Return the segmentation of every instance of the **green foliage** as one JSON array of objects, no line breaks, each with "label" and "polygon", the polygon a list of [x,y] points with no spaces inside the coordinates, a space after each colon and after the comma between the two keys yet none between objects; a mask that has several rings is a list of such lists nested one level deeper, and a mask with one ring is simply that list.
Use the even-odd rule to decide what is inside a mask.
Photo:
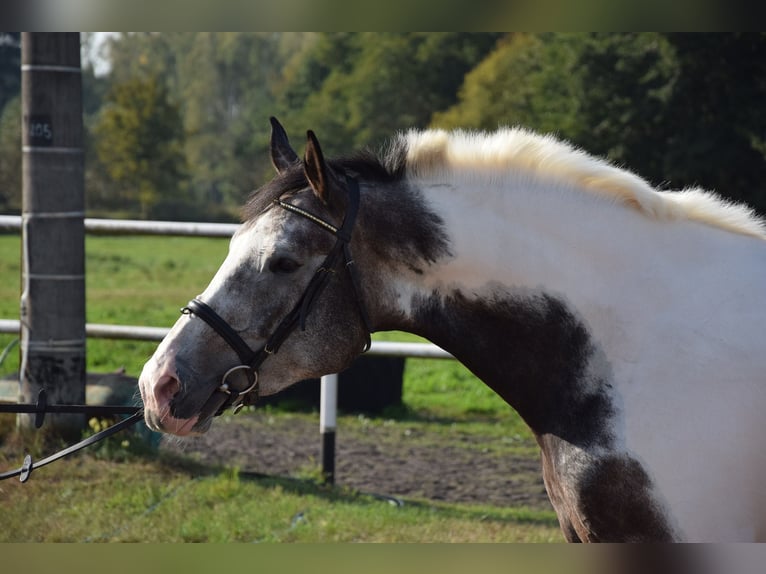
[{"label": "green foliage", "polygon": [[582,118],[582,125],[578,133],[572,134],[574,140],[592,153],[608,157],[620,164],[629,167],[657,183],[663,181],[664,157],[662,150],[666,128],[668,103],[674,91],[679,69],[672,48],[664,37],[658,34],[629,34],[594,34],[584,39],[578,61],[578,69],[582,79],[583,93],[579,112]]},{"label": "green foliage", "polygon": [[[269,115],[280,116],[300,153],[305,128],[316,131],[327,154],[347,153],[362,146],[375,146],[399,130],[427,126],[493,129],[500,125],[520,125],[540,131],[556,133],[595,154],[607,156],[657,184],[676,188],[699,185],[748,202],[766,213],[766,196],[762,184],[766,175],[766,108],[761,105],[766,95],[766,33],[691,34],[641,33],[592,34],[578,33],[297,33],[124,33],[111,36],[103,51],[111,63],[111,74],[97,78],[86,60],[83,87],[86,133],[86,183],[89,212],[210,220],[231,219],[249,192],[272,176],[268,153]],[[0,36],[0,104],[3,126],[0,135],[0,209],[13,210],[19,162],[17,144],[19,57],[18,34]],[[155,174],[140,162],[144,151],[126,131],[122,144],[105,118],[116,105],[115,96],[123,90],[120,106],[141,123],[152,123],[143,133],[153,137]],[[94,38],[86,33],[82,41],[88,47]],[[161,117],[163,97],[168,117]]]},{"label": "green foliage", "polygon": [[486,58],[467,74],[459,93],[459,102],[444,112],[434,114],[432,125],[436,127],[492,130],[502,125],[519,125],[546,132],[571,133],[577,129],[580,80],[573,70],[576,61],[578,37],[571,35],[550,35],[520,34],[508,35]]},{"label": "green foliage", "polygon": [[679,70],[677,79],[664,116],[666,130],[665,163],[664,176],[675,184],[690,186],[697,185],[717,190],[733,199],[746,201],[766,214],[766,110],[762,104],[766,99],[766,33],[731,33],[727,34],[669,34],[667,38],[674,51]]},{"label": "green foliage", "polygon": [[[260,45],[256,37],[238,34],[194,34],[185,54],[176,53],[178,93],[184,104],[184,126],[187,136],[185,152],[190,164],[195,166],[192,181],[192,196],[204,203],[225,201],[239,203],[244,197],[243,192],[249,190],[252,174],[248,169],[250,162],[243,162],[241,155],[248,142],[243,142],[241,131],[248,122],[247,117],[252,107],[251,103],[263,89],[258,81],[247,85],[253,74],[249,73],[255,44]],[[174,46],[184,39],[175,37]]]},{"label": "green foliage", "polygon": [[273,92],[282,80],[282,67],[299,52],[305,39],[303,34],[239,33],[131,33],[112,37],[109,42],[109,53],[113,71],[108,81],[119,83],[138,77],[156,77],[162,79],[173,101],[178,102],[184,134],[183,153],[190,168],[185,210],[189,219],[195,215],[208,219],[229,219],[252,189],[272,174],[267,152],[269,125],[268,118],[275,113]]},{"label": "green foliage", "polygon": [[21,34],[18,32],[0,32],[0,111],[4,108],[6,104],[18,94],[20,90],[21,70],[20,72],[21,50]]},{"label": "green foliage", "polygon": [[466,127],[490,130],[500,125],[518,125],[544,132],[554,132],[581,145],[593,153],[606,155],[623,162],[626,150],[635,150],[641,141],[655,141],[657,125],[663,120],[659,114],[671,91],[675,69],[669,44],[659,34],[513,34],[506,38],[490,55],[468,74],[460,92],[460,103],[443,113],[435,114],[433,124],[438,127]]},{"label": "green foliage", "polygon": [[137,200],[140,206],[142,217],[156,216],[156,207],[161,201],[171,204],[179,199],[185,176],[184,157],[182,153],[183,135],[179,107],[170,101],[167,89],[156,77],[136,78],[113,86],[107,95],[106,102],[94,127],[97,154],[108,175],[117,185],[123,196]]},{"label": "green foliage", "polygon": [[284,87],[281,96],[282,107],[288,115],[295,113],[300,123],[311,126],[320,136],[330,152],[339,153],[360,147],[379,145],[396,131],[413,127],[426,127],[433,113],[452,104],[463,77],[492,47],[498,38],[498,34],[450,33],[331,33],[320,35],[290,83]]},{"label": "green foliage", "polygon": [[616,34],[512,34],[466,76],[456,106],[433,116],[433,126],[493,129],[499,124],[516,124],[544,132],[555,132],[594,154],[606,156],[657,184],[675,188],[702,186],[734,199],[748,202],[762,212],[766,212],[766,195],[762,183],[766,177],[766,114],[761,103],[766,97],[766,34],[688,34],[620,33]]},{"label": "green foliage", "polygon": [[766,34],[598,34],[588,37],[579,60],[584,89],[581,108],[584,128],[574,139],[590,151],[608,156],[657,184],[675,188],[698,186],[715,190],[732,199],[747,202],[766,213],[766,191],[762,185],[766,175],[766,155],[762,146],[766,125],[766,113],[759,103],[766,99]]},{"label": "green foliage", "polygon": [[21,177],[22,156],[21,145],[21,99],[17,97],[7,102],[4,108],[0,108],[0,212],[5,213],[20,212],[21,208],[22,182]]}]

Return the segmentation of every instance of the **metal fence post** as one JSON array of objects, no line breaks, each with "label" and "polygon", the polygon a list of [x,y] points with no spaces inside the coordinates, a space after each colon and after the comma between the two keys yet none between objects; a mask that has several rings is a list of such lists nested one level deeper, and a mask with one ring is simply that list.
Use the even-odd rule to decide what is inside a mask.
[{"label": "metal fence post", "polygon": [[337,400],[338,378],[337,374],[321,376],[320,415],[322,474],[327,483],[334,484],[335,478],[335,440],[337,420]]},{"label": "metal fence post", "polygon": [[[85,310],[83,130],[82,118],[80,40],[78,33],[23,33],[22,38],[22,136],[23,156],[22,261],[20,394],[23,402],[35,402],[40,389],[44,387],[50,403],[82,404],[85,400]],[[48,425],[65,438],[79,438],[85,419],[84,415],[51,415]],[[35,418],[29,415],[19,415],[19,426],[31,426]]]}]

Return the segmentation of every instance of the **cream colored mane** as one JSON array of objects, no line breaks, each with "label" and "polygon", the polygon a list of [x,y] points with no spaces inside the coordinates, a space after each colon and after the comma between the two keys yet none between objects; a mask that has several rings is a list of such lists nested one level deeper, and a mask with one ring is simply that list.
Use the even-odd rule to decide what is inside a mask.
[{"label": "cream colored mane", "polygon": [[441,172],[488,170],[491,177],[497,177],[497,173],[512,170],[523,170],[543,177],[566,181],[597,195],[634,208],[651,217],[666,220],[689,219],[734,232],[766,239],[766,224],[746,205],[728,202],[711,192],[699,189],[688,189],[681,191],[658,191],[641,178],[630,172],[612,165],[551,136],[544,136],[519,128],[503,128],[491,133],[460,131],[448,132],[441,130],[411,131],[401,136],[408,150],[406,162],[408,175],[415,177],[429,177]]}]

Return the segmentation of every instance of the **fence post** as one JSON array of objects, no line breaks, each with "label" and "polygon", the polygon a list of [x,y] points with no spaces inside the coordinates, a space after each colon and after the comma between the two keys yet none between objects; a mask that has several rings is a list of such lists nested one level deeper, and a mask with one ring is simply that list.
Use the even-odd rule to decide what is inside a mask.
[{"label": "fence post", "polygon": [[337,374],[321,376],[320,409],[321,458],[322,462],[322,474],[325,481],[330,484],[334,484],[335,474],[335,439],[337,420],[337,398],[338,378]]},{"label": "fence post", "polygon": [[[85,310],[83,130],[82,119],[80,41],[78,33],[22,33],[22,148],[23,154],[22,261],[20,394],[22,402],[36,402],[40,388],[45,388],[48,402],[78,404],[85,403]],[[85,422],[85,415],[55,415],[46,418],[46,425],[65,438],[79,438]],[[19,415],[18,426],[27,427],[33,425],[34,415]]]}]

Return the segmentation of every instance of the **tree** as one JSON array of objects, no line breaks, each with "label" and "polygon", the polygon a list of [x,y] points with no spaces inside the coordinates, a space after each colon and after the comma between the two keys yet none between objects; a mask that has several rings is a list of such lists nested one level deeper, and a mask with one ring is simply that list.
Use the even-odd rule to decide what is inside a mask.
[{"label": "tree", "polygon": [[132,33],[111,37],[107,46],[112,67],[111,82],[118,84],[137,78],[160,77],[172,100],[178,103],[185,135],[183,150],[189,170],[187,199],[199,210],[204,208],[207,217],[229,218],[251,190],[271,175],[267,146],[269,130],[269,116],[277,113],[274,103],[274,91],[283,80],[282,76],[286,63],[302,53],[304,41],[312,35],[302,33]]},{"label": "tree", "polygon": [[[194,36],[186,54],[178,54],[178,89],[183,104],[184,124],[187,135],[185,151],[189,164],[196,166],[191,179],[192,192],[201,203],[238,206],[255,185],[257,172],[266,169],[268,161],[265,146],[268,140],[269,126],[268,117],[274,113],[271,91],[271,75],[279,64],[276,38],[269,34],[217,33],[199,33]],[[263,141],[263,147],[258,150],[254,142]],[[259,167],[255,165],[258,158],[257,151],[261,150]]]},{"label": "tree", "polygon": [[766,33],[716,33],[712,34],[669,34],[666,38],[675,51],[678,64],[678,77],[668,104],[665,119],[666,144],[662,150],[665,176],[677,186],[697,185],[715,190],[733,199],[746,201],[766,215],[766,108]]},{"label": "tree", "polygon": [[113,87],[106,98],[106,102],[94,126],[95,145],[98,159],[104,166],[106,173],[117,186],[123,198],[138,203],[142,218],[154,217],[157,205],[170,204],[178,200],[185,184],[186,172],[185,160],[182,151],[184,135],[178,106],[171,102],[164,85],[154,77],[146,79],[133,79]]},{"label": "tree", "polygon": [[21,71],[20,67],[21,53],[21,44],[20,33],[16,32],[0,32],[0,112],[4,109],[7,103],[20,93]]},{"label": "tree", "polygon": [[13,212],[20,212],[22,201],[22,179],[21,170],[22,160],[21,137],[21,104],[20,97],[19,96],[7,102],[0,114],[0,212],[6,213]]},{"label": "tree", "polygon": [[622,33],[618,34],[517,34],[509,37],[467,75],[460,92],[458,104],[434,117],[434,126],[493,129],[499,124],[520,124],[540,131],[555,132],[590,152],[607,157],[657,184],[674,188],[702,186],[734,199],[746,201],[766,213],[766,193],[762,182],[766,180],[766,98],[766,34],[690,34]]},{"label": "tree", "polygon": [[[207,214],[229,214],[251,189],[272,176],[267,147],[270,115],[278,115],[301,147],[300,132],[310,128],[317,132],[327,153],[332,155],[377,144],[399,130],[429,126],[494,129],[499,125],[520,125],[544,132],[553,132],[595,154],[604,155],[658,184],[676,187],[701,185],[766,208],[766,198],[753,200],[765,179],[766,133],[765,106],[766,59],[765,34],[695,34],[621,33],[617,34],[363,33],[129,33],[110,37],[108,48],[113,72],[98,82],[85,73],[87,111],[97,110],[103,87],[150,80],[160,83],[177,109],[178,139],[188,167],[186,202]],[[91,193],[116,185],[102,162],[90,162],[87,168]],[[100,170],[110,179],[96,186]]]},{"label": "tree", "polygon": [[446,108],[455,102],[456,94],[465,74],[493,47],[500,35],[484,33],[335,33],[321,35],[305,55],[302,66],[281,94],[281,101],[288,117],[317,131],[330,154],[378,144],[398,130],[427,126],[433,113]]},{"label": "tree", "polygon": [[467,128],[492,130],[502,125],[519,126],[546,132],[553,131],[570,138],[579,130],[578,109],[579,105],[580,79],[575,69],[580,39],[573,35],[538,35],[521,33],[510,35],[503,39],[492,52],[465,76],[465,80],[459,91],[457,103],[443,112],[434,114],[432,126],[447,128]]},{"label": "tree", "polygon": [[[339,153],[381,141],[399,129],[427,126],[433,111],[451,106],[465,73],[492,48],[500,35],[457,33],[421,34],[341,33],[325,34],[303,33],[132,33],[111,36],[107,43],[112,72],[106,81],[116,86],[141,78],[155,78],[165,86],[171,100],[178,103],[184,133],[183,152],[189,169],[187,202],[207,208],[206,214],[221,213],[239,206],[251,189],[272,176],[267,147],[270,115],[278,115],[291,130],[316,129],[328,153]],[[95,190],[99,173],[99,164],[88,168]]]},{"label": "tree", "polygon": [[[630,33],[608,34],[598,33],[584,37],[577,62],[582,88],[579,109],[581,124],[579,131],[573,135],[574,141],[592,153],[608,157],[619,164],[626,166],[657,184],[668,181],[663,150],[666,146],[668,115],[668,104],[677,88],[678,63],[673,49],[662,35],[654,33]],[[698,94],[696,98],[704,98],[705,94]]]},{"label": "tree", "polygon": [[20,61],[21,54],[20,33],[0,32],[0,212],[20,211],[21,205],[21,137],[20,82],[21,78]]}]

